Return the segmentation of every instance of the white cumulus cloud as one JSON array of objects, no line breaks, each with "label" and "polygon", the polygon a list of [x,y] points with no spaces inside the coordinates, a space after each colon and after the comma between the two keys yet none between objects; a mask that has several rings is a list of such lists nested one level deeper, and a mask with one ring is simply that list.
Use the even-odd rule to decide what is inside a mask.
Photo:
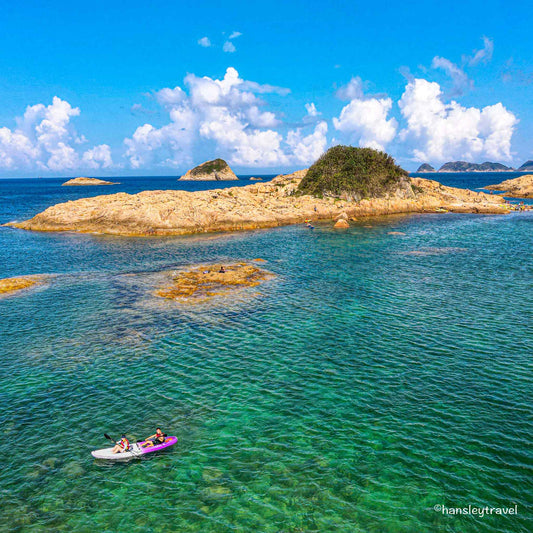
[{"label": "white cumulus cloud", "polygon": [[314,103],[306,103],[305,106],[305,108],[309,117],[316,117],[321,114],[318,112]]},{"label": "white cumulus cloud", "polygon": [[113,166],[113,163],[111,155],[111,150],[109,146],[105,144],[101,144],[90,149],[85,152],[82,157],[82,161],[87,168],[97,169],[102,168],[109,168]]},{"label": "white cumulus cloud", "polygon": [[17,127],[13,130],[6,127],[0,127],[0,168],[9,169],[21,169],[58,172],[80,168],[107,168],[112,165],[111,154],[101,147],[108,145],[102,145],[86,151],[82,156],[71,144],[80,145],[87,141],[83,136],[79,136],[71,122],[72,118],[80,114],[79,108],[73,107],[66,101],[55,96],[50,105],[39,104],[28,106],[23,116],[17,119]]},{"label": "white cumulus cloud", "polygon": [[223,51],[227,53],[233,53],[236,51],[236,47],[235,46],[232,42],[228,40],[229,41],[224,42],[223,47]]},{"label": "white cumulus cloud", "polygon": [[270,94],[287,95],[287,89],[241,79],[235,68],[229,67],[222,79],[218,79],[190,74],[185,77],[185,87],[165,88],[155,93],[156,101],[168,111],[172,122],[160,128],[147,124],[139,127],[130,138],[126,139],[126,156],[131,166],[137,168],[152,164],[182,166],[191,162],[193,150],[198,146],[209,146],[208,141],[214,145],[217,156],[223,157],[233,164],[245,167],[264,167],[293,164],[310,163],[326,148],[327,123],[323,122],[315,126],[314,131],[308,132],[311,127],[291,130],[284,135],[275,129],[282,124],[274,113],[265,109],[265,103],[259,95]]},{"label": "white cumulus cloud", "polygon": [[287,136],[287,143],[290,147],[293,158],[300,164],[307,165],[315,161],[325,152],[327,145],[327,135],[328,127],[326,121],[321,121],[316,126],[313,132],[307,135],[303,135],[302,130],[300,129],[290,131]]},{"label": "white cumulus cloud", "polygon": [[205,37],[200,38],[197,42],[200,46],[205,47],[211,47],[212,45],[210,40],[207,36],[203,36]]},{"label": "white cumulus cloud", "polygon": [[363,80],[359,77],[352,77],[349,83],[341,87],[337,90],[336,95],[339,99],[344,100],[350,100],[359,98],[363,98],[364,93],[363,88]]},{"label": "white cumulus cloud", "polygon": [[[392,107],[392,100],[389,98],[361,98],[356,96],[343,108],[338,118],[334,117],[333,122],[335,129],[348,135],[352,142],[357,142],[359,146],[374,148],[380,150],[385,150],[385,146],[394,139],[398,125],[396,119],[387,117]],[[349,93],[355,95],[360,93],[354,91]]]},{"label": "white cumulus cloud", "polygon": [[422,79],[414,79],[408,83],[399,103],[402,114],[408,124],[400,133],[400,137],[412,147],[412,154],[417,161],[436,161],[440,162],[456,159],[475,161],[485,158],[496,160],[511,160],[511,139],[518,119],[500,103],[480,109],[474,107],[466,108],[453,100],[448,103],[444,103],[440,84]]}]

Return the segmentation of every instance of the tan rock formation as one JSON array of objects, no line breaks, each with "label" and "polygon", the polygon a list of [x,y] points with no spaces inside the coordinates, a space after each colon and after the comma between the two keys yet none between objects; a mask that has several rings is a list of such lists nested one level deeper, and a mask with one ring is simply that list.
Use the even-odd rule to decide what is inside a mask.
[{"label": "tan rock formation", "polygon": [[43,279],[43,276],[19,276],[21,277],[16,277],[0,279],[0,295],[8,294],[20,291],[42,283]]},{"label": "tan rock formation", "polygon": [[507,213],[508,209],[500,196],[447,187],[435,181],[412,177],[408,195],[403,190],[383,198],[366,199],[356,202],[329,197],[321,198],[306,195],[298,196],[294,193],[306,171],[302,170],[289,175],[281,175],[269,182],[224,189],[191,192],[175,190],[165,191],[145,191],[133,195],[122,193],[86,198],[55,205],[26,221],[6,224],[21,229],[44,231],[69,231],[123,235],[156,235],[187,234],[207,232],[246,230],[302,223],[306,220],[334,220],[343,212],[351,219],[355,217],[407,213],[435,212],[443,209],[455,212],[488,213]]},{"label": "tan rock formation", "polygon": [[118,184],[115,182],[111,182],[95,178],[81,177],[73,178],[62,184],[64,186],[75,186],[96,185],[111,185]]},{"label": "tan rock formation", "polygon": [[341,218],[334,224],[334,228],[349,228],[350,226],[346,219],[345,218]]},{"label": "tan rock formation", "polygon": [[486,186],[486,189],[500,191],[505,191],[504,196],[518,198],[533,198],[533,174],[529,174],[512,179],[506,180],[498,184]]},{"label": "tan rock formation", "polygon": [[190,170],[178,180],[181,181],[189,180],[197,181],[216,181],[239,180],[227,163],[221,159],[216,159],[214,160],[205,162]]},{"label": "tan rock formation", "polygon": [[252,177],[251,176],[250,181],[262,181],[262,178],[258,177]]},{"label": "tan rock formation", "polygon": [[253,265],[245,263],[238,263],[227,265],[201,265],[187,271],[178,272],[173,278],[173,285],[156,290],[156,296],[177,300],[184,300],[192,302],[206,301],[215,296],[222,295],[246,287],[255,287],[262,281],[271,278],[271,274]]}]

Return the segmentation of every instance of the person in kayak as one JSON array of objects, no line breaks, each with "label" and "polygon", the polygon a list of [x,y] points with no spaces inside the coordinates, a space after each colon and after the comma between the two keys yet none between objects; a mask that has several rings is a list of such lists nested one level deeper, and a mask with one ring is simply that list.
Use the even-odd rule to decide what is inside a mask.
[{"label": "person in kayak", "polygon": [[123,453],[129,450],[130,448],[130,444],[124,433],[121,437],[120,441],[116,444],[112,451],[112,453]]},{"label": "person in kayak", "polygon": [[156,428],[156,433],[150,436],[145,439],[145,443],[142,446],[143,448],[163,444],[165,441],[166,434],[162,433],[162,431],[160,428]]}]

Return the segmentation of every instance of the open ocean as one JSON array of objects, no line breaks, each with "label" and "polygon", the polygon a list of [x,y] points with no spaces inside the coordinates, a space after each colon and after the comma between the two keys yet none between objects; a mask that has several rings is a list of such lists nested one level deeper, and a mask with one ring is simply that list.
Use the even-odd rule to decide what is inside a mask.
[{"label": "open ocean", "polygon": [[[0,299],[0,456],[0,532],[213,532],[217,533],[388,532],[533,532],[533,300],[533,211],[506,215],[435,214],[371,218],[340,231],[325,222],[312,231],[302,225],[238,233],[139,238],[32,232],[0,227],[0,278],[32,274],[50,274],[44,286]],[[207,261],[221,264],[258,258],[275,277],[260,286],[210,304],[182,305],[153,295],[165,271]],[[154,189],[204,189],[236,183],[184,183],[172,178],[117,178],[123,185],[100,187],[60,187],[66,179],[0,179],[0,223],[26,219],[55,203],[87,196]],[[116,465],[94,460],[89,451],[109,445],[102,433],[118,436],[124,431],[134,440],[153,433],[157,425],[180,440],[172,449]],[[476,189],[518,175],[511,173],[491,174],[423,174],[442,183]],[[517,515],[450,515],[441,509],[469,507],[517,508]]]}]

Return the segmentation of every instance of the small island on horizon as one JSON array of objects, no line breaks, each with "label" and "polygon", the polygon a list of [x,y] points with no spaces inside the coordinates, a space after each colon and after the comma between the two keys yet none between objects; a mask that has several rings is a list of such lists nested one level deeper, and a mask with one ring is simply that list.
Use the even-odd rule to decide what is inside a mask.
[{"label": "small island on horizon", "polygon": [[208,161],[201,164],[188,171],[182,176],[179,179],[179,181],[233,181],[238,180],[238,178],[225,160],[218,158],[217,159]]},{"label": "small island on horizon", "polygon": [[115,182],[112,182],[96,178],[82,177],[76,177],[78,178],[73,178],[62,184],[62,186],[90,186],[111,185],[115,185],[119,183]]},{"label": "small island on horizon", "polygon": [[479,164],[462,161],[456,161],[444,163],[438,170],[428,163],[421,164],[415,173],[455,172],[459,173],[480,172],[526,172],[533,171],[533,160],[529,160],[516,169],[507,166],[500,163],[487,161]]}]

